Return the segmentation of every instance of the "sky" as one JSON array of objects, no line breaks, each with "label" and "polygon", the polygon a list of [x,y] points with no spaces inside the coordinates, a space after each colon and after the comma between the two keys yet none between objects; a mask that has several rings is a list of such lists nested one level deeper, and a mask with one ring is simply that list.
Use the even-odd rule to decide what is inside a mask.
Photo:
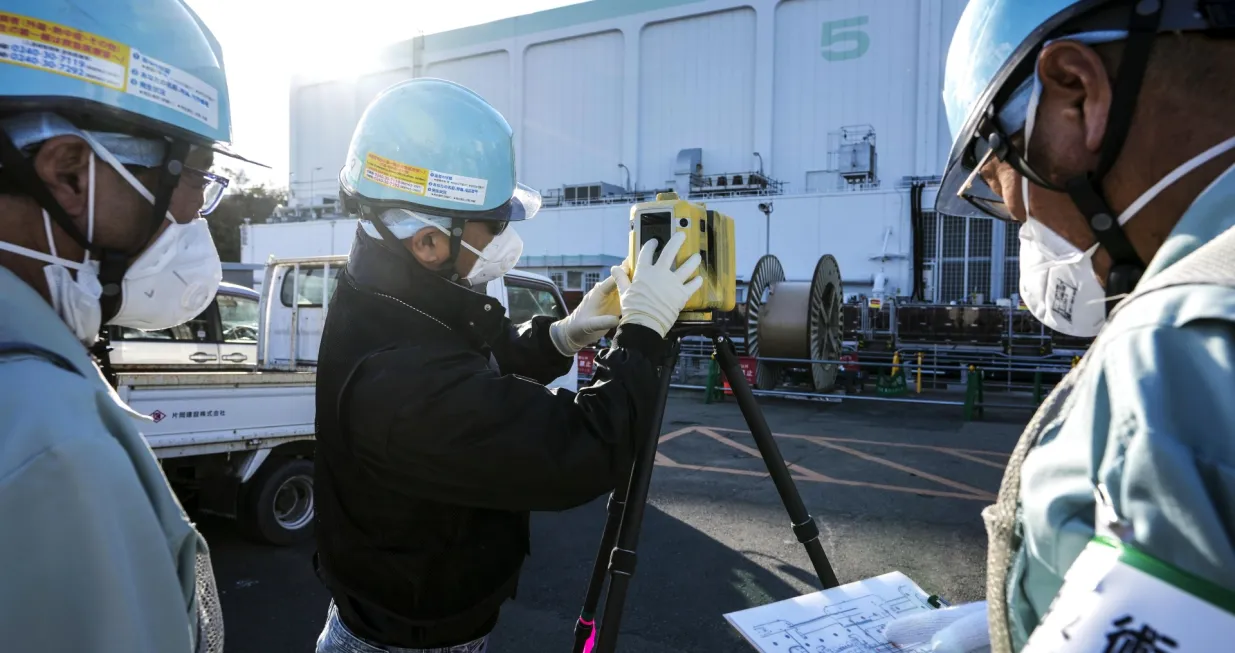
[{"label": "sky", "polygon": [[232,149],[241,155],[271,166],[271,171],[219,159],[215,169],[241,167],[252,182],[285,187],[288,181],[289,145],[289,85],[296,72],[327,71],[344,74],[353,66],[363,66],[382,46],[410,38],[420,33],[429,34],[576,3],[580,0],[450,0],[442,3],[428,0],[186,0],[219,39],[227,68],[232,109]]}]

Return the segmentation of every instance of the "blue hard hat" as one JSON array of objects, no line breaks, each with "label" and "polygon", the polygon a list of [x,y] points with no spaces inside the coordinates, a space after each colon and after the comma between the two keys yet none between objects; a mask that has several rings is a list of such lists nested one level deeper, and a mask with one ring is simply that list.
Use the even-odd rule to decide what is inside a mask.
[{"label": "blue hard hat", "polygon": [[231,140],[230,100],[221,49],[211,32],[183,0],[108,0],[104,2],[84,2],[80,0],[7,0],[0,10],[0,35],[6,38],[0,46],[0,110],[10,113],[51,110],[91,129],[145,133],[177,138],[233,156],[219,145]]},{"label": "blue hard hat", "polygon": [[987,156],[1006,147],[1008,139],[1023,127],[1029,88],[1041,49],[1048,41],[1078,35],[1134,29],[1139,16],[1156,13],[1155,32],[1230,29],[1235,16],[1226,16],[1221,9],[1199,11],[1195,0],[971,0],[961,16],[947,56],[943,98],[948,123],[954,141],[936,202],[936,211],[946,215],[1009,218],[1002,199],[987,186],[976,172]]},{"label": "blue hard hat", "polygon": [[341,194],[349,210],[356,210],[353,203],[360,203],[366,216],[380,214],[386,209],[397,208],[455,219],[507,222],[529,219],[540,209],[540,194],[517,182],[512,129],[503,116],[480,96],[465,87],[449,81],[430,78],[417,78],[388,87],[369,104],[355,129],[340,177]]}]

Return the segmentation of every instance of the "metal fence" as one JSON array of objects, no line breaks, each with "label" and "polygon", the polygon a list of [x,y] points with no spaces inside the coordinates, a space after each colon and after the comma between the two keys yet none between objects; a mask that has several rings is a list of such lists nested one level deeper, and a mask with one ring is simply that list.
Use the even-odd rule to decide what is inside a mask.
[{"label": "metal fence", "polygon": [[[822,360],[775,358],[759,358],[759,362],[776,364],[782,368],[781,383],[772,389],[753,391],[758,396],[836,403],[849,400],[962,407],[966,418],[981,417],[986,409],[1003,409],[1027,413],[1035,410],[1049,391],[1071,368],[1075,361],[1008,357],[1003,360],[994,360],[986,356],[969,360],[952,356],[942,361],[925,351],[903,351],[892,361],[868,360]],[[712,344],[707,338],[684,339],[677,367],[673,371],[671,388],[706,392],[705,397],[720,391],[722,381],[712,359]],[[809,373],[801,373],[814,364],[837,365],[839,369],[835,390],[817,393],[811,385]],[[580,374],[581,385],[590,380],[590,375]]]},{"label": "metal fence", "polygon": [[937,303],[964,302],[980,296],[987,302],[1000,298],[1009,298],[1016,293],[1019,281],[1019,226],[988,218],[969,218],[939,215],[933,212],[926,212],[922,223],[923,261],[930,277],[927,300]]}]

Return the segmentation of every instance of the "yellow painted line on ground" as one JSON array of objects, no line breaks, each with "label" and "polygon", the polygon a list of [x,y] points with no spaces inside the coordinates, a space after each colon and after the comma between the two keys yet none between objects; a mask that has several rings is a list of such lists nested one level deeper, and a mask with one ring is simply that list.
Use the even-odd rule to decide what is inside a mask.
[{"label": "yellow painted line on ground", "polygon": [[[758,450],[733,441],[709,429],[701,427],[694,429],[699,433],[745,453],[757,459],[762,460],[761,454]],[[831,481],[835,479],[792,463],[787,463],[787,467],[791,470],[803,475],[819,481]]]},{"label": "yellow painted line on ground", "polygon": [[[978,496],[960,493],[881,484],[830,478],[815,474],[813,476],[793,475],[794,481],[799,481],[832,484],[881,490],[935,497],[960,499],[986,502],[990,500],[985,496]],[[657,464],[664,467],[695,471],[710,472],[751,477],[771,478],[766,471],[758,471],[679,463],[662,456]]]},{"label": "yellow painted line on ground", "polygon": [[[960,452],[975,455],[983,455],[1007,459],[1010,455],[1005,452],[986,450],[903,443],[840,437],[774,433],[774,437],[781,437],[814,440],[823,440],[831,442],[865,444],[893,447],[932,450],[947,453]],[[718,427],[705,427],[715,431],[720,431],[738,433],[749,435],[749,431],[737,429]],[[675,436],[682,434],[675,432]]]},{"label": "yellow painted line on ground", "polygon": [[662,444],[682,435],[693,432],[695,431],[695,427],[686,427],[660,436],[659,441]]},{"label": "yellow painted line on ground", "polygon": [[988,466],[1001,471],[1006,468],[1006,464],[996,463],[958,450],[942,449],[941,452],[950,455],[966,460]]},{"label": "yellow painted line on ground", "polygon": [[814,441],[814,444],[845,453],[867,461],[882,465],[932,481],[952,488],[970,493],[975,496],[983,497],[992,501],[996,498],[993,493],[962,483],[926,472],[920,469],[897,463],[841,445],[835,443],[822,441]]},{"label": "yellow painted line on ground", "polygon": [[[895,469],[961,491],[957,492],[934,490],[834,478],[809,469],[795,463],[787,463],[787,467],[795,474],[795,479],[924,495],[985,501],[995,501],[995,495],[991,492],[929,473],[919,469],[890,461],[881,457],[838,444],[840,442],[894,446],[924,449],[954,455],[963,459],[998,468],[1003,466],[970,454],[975,453],[1006,456],[1000,452],[958,449],[928,445],[914,445],[855,439],[789,434],[773,434],[779,437],[805,440],[821,446]],[[762,461],[762,456],[758,450],[721,435],[719,431],[733,433],[750,434],[746,431],[715,427],[691,426],[662,436],[661,442],[690,433],[698,433]],[[657,451],[657,464],[675,468],[723,473],[745,476],[768,477],[767,471],[756,471],[679,463]]]}]

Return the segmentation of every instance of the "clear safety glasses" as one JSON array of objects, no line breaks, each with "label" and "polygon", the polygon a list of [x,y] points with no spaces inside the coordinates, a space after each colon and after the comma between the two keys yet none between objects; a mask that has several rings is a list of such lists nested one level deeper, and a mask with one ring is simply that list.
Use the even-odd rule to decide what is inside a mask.
[{"label": "clear safety glasses", "polygon": [[[229,179],[220,175],[188,166],[183,166],[180,178],[180,184],[202,193],[202,205],[198,215],[206,216],[215,210],[219,205],[229,184]],[[135,173],[140,173],[152,169],[151,167],[131,164],[125,164],[126,168]]]},{"label": "clear safety glasses", "polygon": [[1002,197],[994,192],[981,176],[981,172],[986,166],[998,161],[994,151],[985,140],[981,140],[973,147],[984,152],[977,160],[970,173],[961,187],[957,191],[956,195],[968,203],[983,215],[1006,221],[1012,220],[1012,215]]},{"label": "clear safety glasses", "polygon": [[203,216],[207,215],[214,211],[220,203],[229,184],[229,179],[220,175],[190,167],[184,166],[181,178],[181,183],[186,183],[192,188],[201,190],[203,194],[203,204],[199,213]]}]

